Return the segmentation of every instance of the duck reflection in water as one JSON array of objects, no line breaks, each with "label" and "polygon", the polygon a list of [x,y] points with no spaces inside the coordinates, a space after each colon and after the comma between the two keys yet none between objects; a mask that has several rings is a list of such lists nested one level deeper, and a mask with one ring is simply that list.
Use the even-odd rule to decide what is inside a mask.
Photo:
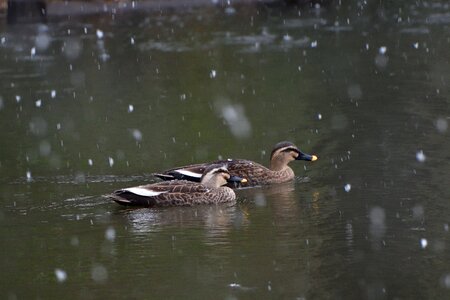
[{"label": "duck reflection in water", "polygon": [[117,211],[117,214],[123,215],[131,226],[131,231],[137,234],[143,234],[151,232],[159,232],[164,231],[168,228],[184,230],[188,228],[194,228],[196,229],[203,228],[205,232],[205,236],[214,240],[223,240],[231,229],[245,227],[248,223],[248,215],[242,210],[240,206],[227,204],[221,204],[219,205],[182,207],[151,209],[142,208],[140,209],[127,209]]},{"label": "duck reflection in water", "polygon": [[304,217],[303,214],[307,211],[309,213],[318,214],[320,210],[320,192],[317,190],[310,190],[310,188],[300,188],[310,179],[296,177],[294,181],[287,182],[275,185],[261,186],[263,187],[252,189],[243,189],[239,190],[239,195],[242,200],[240,205],[245,212],[250,216],[255,207],[269,207],[274,214],[274,221],[278,224],[288,223],[294,220],[300,220]]}]

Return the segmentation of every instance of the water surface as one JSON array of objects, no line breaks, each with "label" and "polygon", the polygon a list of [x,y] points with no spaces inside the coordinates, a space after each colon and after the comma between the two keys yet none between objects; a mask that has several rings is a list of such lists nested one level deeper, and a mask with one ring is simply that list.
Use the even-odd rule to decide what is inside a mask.
[{"label": "water surface", "polygon": [[[50,15],[46,24],[7,24],[3,15],[0,29],[0,234],[2,242],[0,296],[6,299],[61,298],[88,299],[106,298],[323,299],[444,299],[450,296],[449,218],[450,214],[449,169],[449,53],[450,7],[443,1],[398,2],[393,6],[338,1],[326,7],[286,7],[251,5],[188,7],[182,9],[134,10],[96,15]],[[251,159],[267,165],[272,145],[283,140],[293,141],[305,152],[319,155],[316,163],[292,162],[297,177],[294,182],[275,186],[239,190],[237,205],[155,209],[126,209],[103,197],[114,189],[156,181],[150,173],[179,165],[230,157]]]}]

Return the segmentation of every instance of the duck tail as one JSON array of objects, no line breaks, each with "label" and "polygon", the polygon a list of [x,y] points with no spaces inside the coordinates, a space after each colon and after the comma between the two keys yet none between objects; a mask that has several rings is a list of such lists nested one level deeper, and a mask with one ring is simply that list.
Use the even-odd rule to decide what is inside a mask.
[{"label": "duck tail", "polygon": [[122,190],[118,190],[108,196],[110,199],[121,205],[132,206],[139,206],[152,207],[156,204],[155,200],[149,197],[142,196],[131,193],[127,191]]}]

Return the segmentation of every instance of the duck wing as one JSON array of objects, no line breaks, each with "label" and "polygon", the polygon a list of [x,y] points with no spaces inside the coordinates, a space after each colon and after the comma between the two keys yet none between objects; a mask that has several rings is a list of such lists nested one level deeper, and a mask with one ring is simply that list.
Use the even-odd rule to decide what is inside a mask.
[{"label": "duck wing", "polygon": [[228,163],[228,171],[231,173],[229,174],[247,179],[247,183],[236,186],[229,186],[232,187],[239,187],[252,186],[261,184],[261,179],[267,176],[268,173],[271,172],[269,169],[262,165],[253,161],[240,159],[233,160]]},{"label": "duck wing", "polygon": [[208,188],[201,184],[183,180],[175,180],[173,181],[169,181],[121,189],[115,191],[109,196],[116,202],[125,205],[134,205],[151,207],[156,205],[161,206],[167,206],[172,205],[172,202],[177,201],[184,201],[185,203],[180,204],[189,205],[189,201],[193,196],[209,192]]},{"label": "duck wing", "polygon": [[195,164],[179,167],[167,170],[161,173],[154,173],[153,175],[161,179],[166,180],[186,180],[196,182],[200,182],[203,174],[206,168],[213,164],[227,164],[229,160],[219,160],[211,162]]},{"label": "duck wing", "polygon": [[153,175],[164,180],[187,180],[196,182],[200,182],[203,173],[206,168],[213,164],[223,164],[227,165],[227,168],[231,175],[242,177],[247,179],[247,184],[228,184],[228,186],[233,188],[245,186],[251,186],[261,184],[261,179],[265,177],[270,171],[269,169],[262,165],[253,161],[242,159],[228,159],[226,160],[220,160],[204,163],[189,165],[167,170],[162,173],[154,174]]}]

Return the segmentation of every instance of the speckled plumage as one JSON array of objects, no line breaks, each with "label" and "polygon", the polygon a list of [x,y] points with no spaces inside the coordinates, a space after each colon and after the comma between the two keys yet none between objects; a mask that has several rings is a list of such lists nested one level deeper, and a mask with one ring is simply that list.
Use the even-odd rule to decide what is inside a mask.
[{"label": "speckled plumage", "polygon": [[[161,174],[154,175],[164,180],[172,180],[176,179],[196,181],[200,180],[199,174],[201,174],[212,164],[225,164],[231,175],[242,177],[247,179],[246,183],[237,185],[240,187],[263,185],[281,183],[289,181],[293,179],[295,175],[293,170],[288,165],[289,162],[295,160],[307,160],[312,161],[317,160],[317,156],[303,153],[291,142],[280,142],[274,146],[271,156],[270,163],[271,161],[270,169],[258,163],[249,160],[239,159],[230,159],[190,165],[171,169],[166,171]],[[236,187],[236,184],[227,184],[231,187]],[[191,175],[198,174],[195,176]]]},{"label": "speckled plumage", "polygon": [[[211,169],[216,170],[217,174],[213,174],[211,178],[205,179],[200,183],[184,180],[178,180],[168,181],[117,190],[109,196],[116,202],[123,205],[142,206],[148,207],[185,206],[189,206],[203,204],[236,203],[236,196],[233,190],[225,186],[220,186],[226,184],[227,180],[231,180],[228,171],[223,167],[219,168],[215,165],[207,168],[204,173],[207,174]],[[241,178],[234,178],[233,180],[246,181]],[[221,175],[225,178],[216,179]],[[218,182],[213,182],[215,180]]]}]

